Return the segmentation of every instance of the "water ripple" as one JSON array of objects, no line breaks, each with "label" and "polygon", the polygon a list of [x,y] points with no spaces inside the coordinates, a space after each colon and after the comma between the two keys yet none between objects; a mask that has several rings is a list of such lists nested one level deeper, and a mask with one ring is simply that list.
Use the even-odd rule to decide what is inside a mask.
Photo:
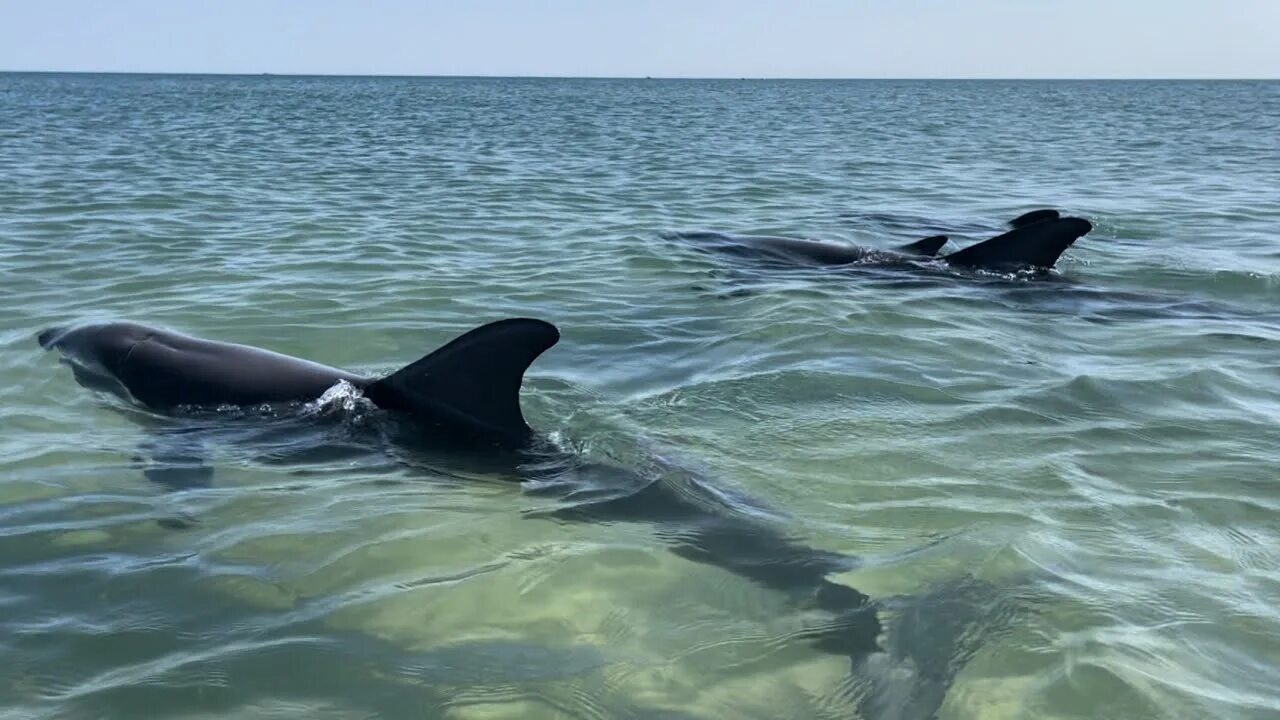
[{"label": "water ripple", "polygon": [[[13,311],[0,315],[0,609],[0,717],[140,716],[833,718],[934,692],[931,673],[962,657],[939,717],[1272,717],[1277,714],[1280,486],[1275,483],[1280,410],[1277,205],[1262,201],[1280,185],[1280,96],[1274,83],[764,82],[0,75],[0,300]],[[543,501],[480,469],[409,467],[369,439],[353,406],[309,429],[281,423],[215,434],[213,486],[168,493],[147,484],[134,461],[147,424],[77,387],[32,338],[47,325],[123,317],[265,346],[366,373],[389,372],[481,322],[515,315],[554,320],[565,338],[529,374],[524,400],[531,421],[566,447],[633,466],[697,473],[735,508],[768,516],[811,545],[863,558],[838,580],[887,603],[885,647],[911,650],[885,666],[886,694],[867,701],[847,658],[823,654],[809,640],[834,620],[726,572],[676,558],[646,525],[567,525],[530,519]],[[992,234],[1021,211],[1050,204],[1092,219],[1096,229],[1067,253],[1054,280],[861,268],[766,270],[703,254],[670,233],[698,229],[804,236],[883,247],[942,232],[959,248]],[[997,589],[981,603],[960,591],[971,576]],[[1030,609],[1006,623],[1002,607],[1017,600]]]}]

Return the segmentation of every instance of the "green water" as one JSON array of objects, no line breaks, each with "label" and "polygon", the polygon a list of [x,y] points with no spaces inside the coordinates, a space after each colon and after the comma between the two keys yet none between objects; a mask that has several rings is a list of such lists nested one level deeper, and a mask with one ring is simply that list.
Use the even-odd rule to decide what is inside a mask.
[{"label": "green water", "polygon": [[[173,492],[146,481],[131,460],[149,433],[111,401],[82,389],[32,338],[48,325],[120,317],[270,348],[362,372],[389,372],[477,324],[516,314],[554,321],[564,337],[528,373],[523,398],[530,423],[566,447],[632,468],[663,462],[769,507],[796,538],[867,561],[834,579],[880,599],[902,597],[923,616],[975,614],[976,653],[955,673],[939,718],[1272,718],[1280,714],[1280,483],[1280,312],[1280,83],[750,82],[25,75],[0,74],[0,566],[0,718],[184,717],[701,718],[854,717],[849,660],[819,651],[800,636],[820,618],[783,595],[720,569],[678,558],[645,523],[560,524],[528,516],[546,502],[483,472],[446,482],[370,458],[291,466],[230,442],[212,448],[213,485]],[[956,248],[997,232],[1006,219],[1043,205],[1082,215],[1096,225],[1058,264],[1063,283],[917,277],[908,272],[768,272],[698,252],[663,233],[694,228],[799,235],[882,246],[945,230]],[[1015,621],[983,622],[980,604],[948,605],[946,587],[971,575],[1022,607]],[[913,626],[886,614],[887,643]]]}]

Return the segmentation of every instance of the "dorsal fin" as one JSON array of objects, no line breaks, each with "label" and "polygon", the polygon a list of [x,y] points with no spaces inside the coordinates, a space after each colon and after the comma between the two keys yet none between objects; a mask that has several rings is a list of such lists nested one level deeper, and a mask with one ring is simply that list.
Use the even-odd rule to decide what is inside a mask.
[{"label": "dorsal fin", "polygon": [[518,445],[528,440],[532,432],[521,411],[519,396],[524,374],[535,359],[559,340],[559,332],[554,325],[537,319],[514,318],[498,321],[473,329],[406,367],[369,385],[364,395],[381,408],[409,413],[416,419],[433,424],[446,433],[474,438],[478,437],[508,445]]},{"label": "dorsal fin", "polygon": [[900,252],[917,255],[932,257],[937,255],[938,251],[948,242],[948,236],[944,235],[939,235],[924,238],[895,248]]},{"label": "dorsal fin", "polygon": [[1085,219],[1068,217],[1036,223],[1018,228],[943,257],[947,263],[955,266],[992,268],[1015,267],[1050,268],[1055,264],[1059,256],[1076,240],[1091,231],[1092,225]]},{"label": "dorsal fin", "polygon": [[1057,219],[1061,216],[1058,211],[1054,209],[1038,209],[1023,214],[1012,220],[1008,223],[1011,227],[1016,229],[1047,220]]}]

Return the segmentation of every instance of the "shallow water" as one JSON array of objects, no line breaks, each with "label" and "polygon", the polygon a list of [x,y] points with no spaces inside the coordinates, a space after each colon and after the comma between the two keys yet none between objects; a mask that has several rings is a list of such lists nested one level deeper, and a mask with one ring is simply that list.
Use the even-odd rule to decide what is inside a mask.
[{"label": "shallow water", "polygon": [[[566,447],[625,466],[689,474],[767,507],[794,537],[865,561],[834,579],[904,610],[886,613],[887,637],[930,663],[930,621],[970,623],[974,648],[941,701],[940,718],[1271,718],[1280,712],[1279,530],[1280,258],[1280,84],[1267,82],[767,82],[30,75],[0,75],[0,366],[0,717],[854,717],[849,661],[820,651],[800,637],[818,618],[783,595],[720,569],[682,559],[645,523],[555,523],[531,515],[548,501],[486,471],[415,472],[378,453],[298,463],[272,462],[270,437],[215,444],[211,486],[172,491],[145,480],[132,459],[149,432],[114,401],[84,391],[32,338],[48,325],[120,317],[274,349],[363,372],[389,372],[477,324],[516,314],[554,321],[564,336],[528,373],[523,401],[531,423]],[[887,271],[767,271],[701,253],[665,233],[696,229],[798,235],[883,246],[950,229],[955,248],[997,232],[1005,219],[1042,205],[1089,217],[1096,229],[1065,255],[1056,282]],[[983,602],[953,603],[971,576],[983,581]],[[1011,597],[1020,602],[1013,620],[981,616]],[[359,410],[337,408],[337,426],[360,424]]]}]

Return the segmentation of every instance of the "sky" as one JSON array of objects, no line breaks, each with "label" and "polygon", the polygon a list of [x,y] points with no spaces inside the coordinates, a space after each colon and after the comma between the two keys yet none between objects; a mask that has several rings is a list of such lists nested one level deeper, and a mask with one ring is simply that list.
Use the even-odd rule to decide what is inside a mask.
[{"label": "sky", "polygon": [[969,78],[1280,78],[1280,0],[304,0],[0,0],[0,71],[216,72],[221,73],[664,77]]}]

